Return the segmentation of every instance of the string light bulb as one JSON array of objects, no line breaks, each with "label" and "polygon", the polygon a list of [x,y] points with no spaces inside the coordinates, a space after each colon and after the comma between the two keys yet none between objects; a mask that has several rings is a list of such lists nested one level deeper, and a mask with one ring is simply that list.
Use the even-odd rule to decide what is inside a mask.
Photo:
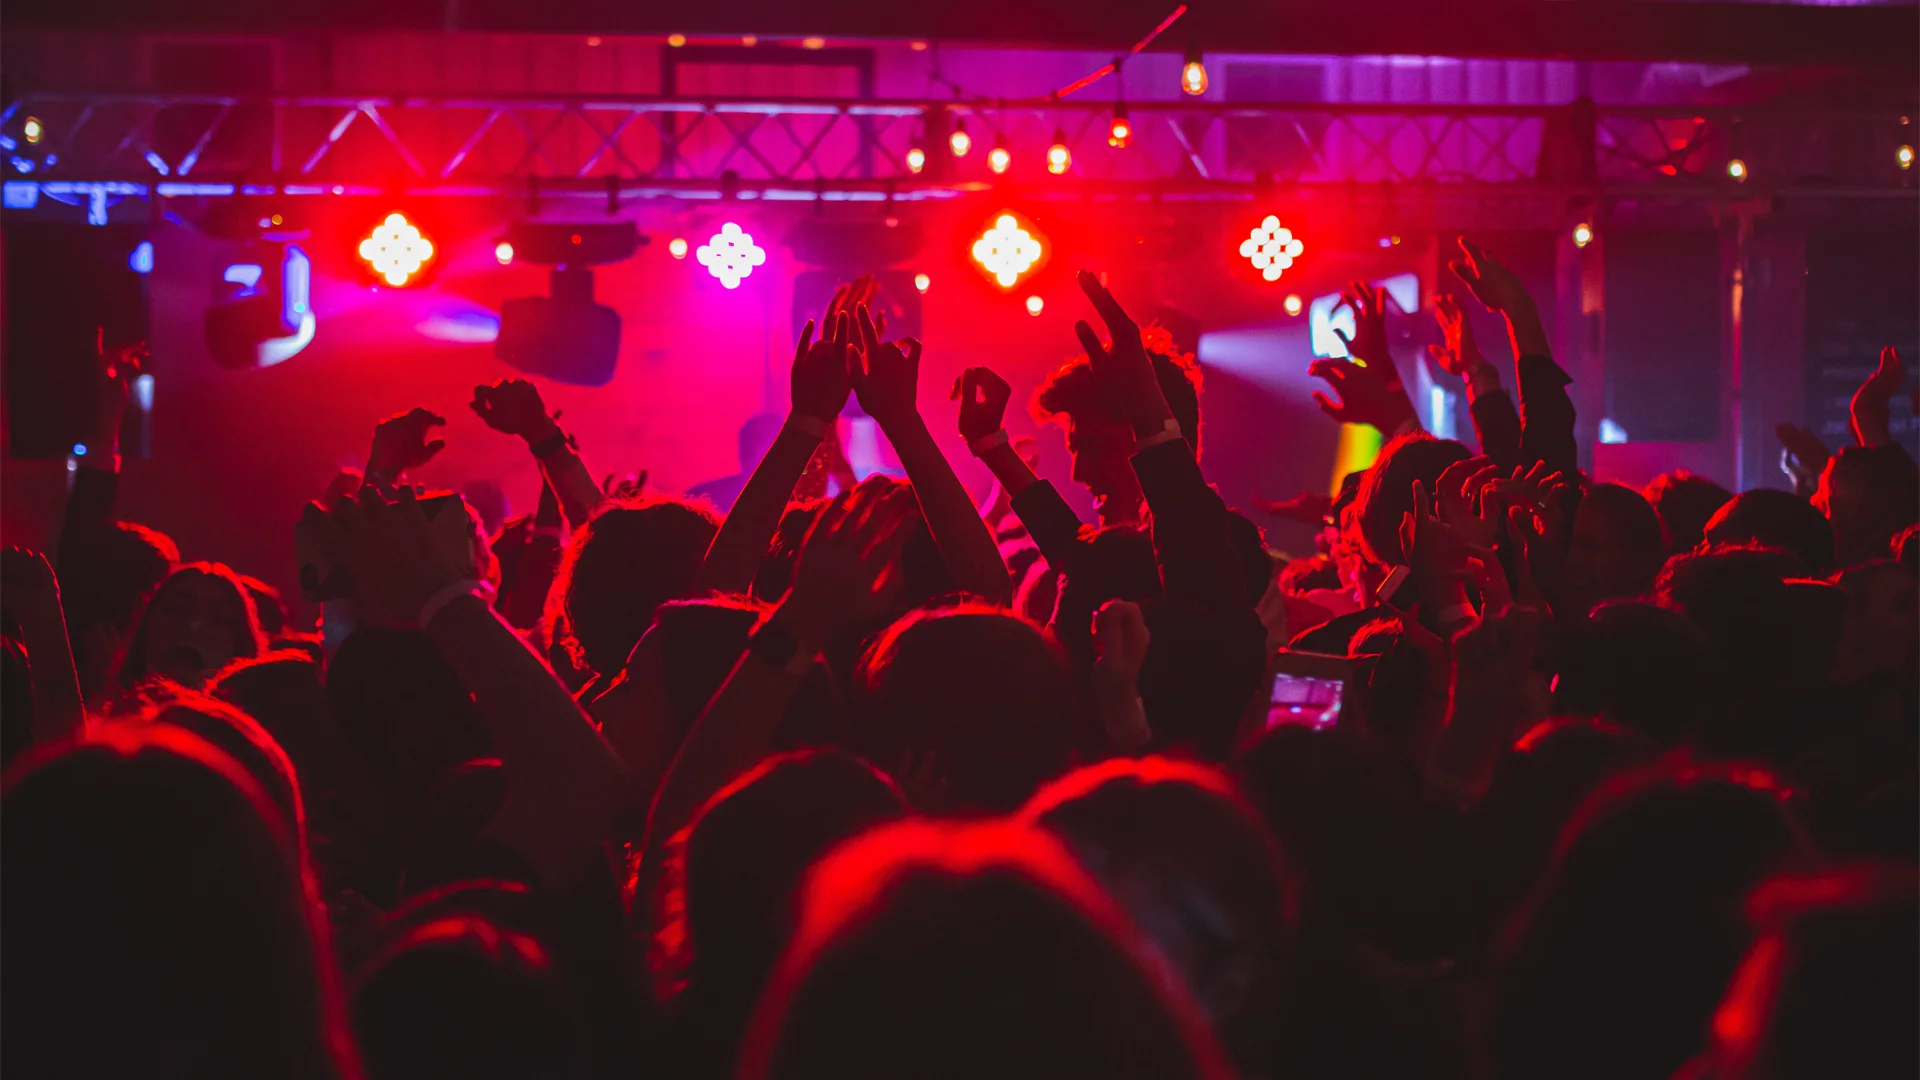
[{"label": "string light bulb", "polygon": [[44,128],[42,123],[37,117],[28,116],[23,123],[22,132],[27,144],[38,144],[44,136]]},{"label": "string light bulb", "polygon": [[956,158],[965,157],[970,152],[972,141],[966,129],[965,118],[958,119],[954,129],[950,135],[949,144],[952,153]]},{"label": "string light bulb", "polygon": [[997,174],[1005,173],[1011,164],[1011,153],[1003,134],[997,134],[995,143],[988,156],[988,160],[991,171]]},{"label": "string light bulb", "polygon": [[1737,182],[1745,182],[1748,177],[1748,169],[1746,164],[1742,159],[1734,158],[1727,162],[1726,170],[1728,177]]},{"label": "string light bulb", "polygon": [[1063,129],[1056,129],[1052,142],[1047,152],[1047,165],[1049,172],[1055,175],[1062,175],[1070,168],[1072,159]]},{"label": "string light bulb", "polygon": [[1186,52],[1181,74],[1181,90],[1189,96],[1199,96],[1205,94],[1209,84],[1201,50],[1196,42],[1190,45]]},{"label": "string light bulb", "polygon": [[1126,104],[1122,101],[1116,101],[1111,120],[1108,141],[1109,146],[1115,148],[1126,148],[1131,144],[1132,130]]},{"label": "string light bulb", "polygon": [[1897,165],[1903,171],[1911,169],[1914,162],[1914,148],[1910,145],[1902,144],[1897,149],[1895,155]]},{"label": "string light bulb", "polygon": [[1298,316],[1304,308],[1303,298],[1298,294],[1288,294],[1283,300],[1283,308],[1288,316]]},{"label": "string light bulb", "polygon": [[931,281],[930,276],[924,272],[920,272],[915,275],[913,280],[915,287],[918,292],[924,293],[929,289]]},{"label": "string light bulb", "polygon": [[905,158],[909,170],[915,174],[922,172],[926,163],[926,155],[924,150],[916,143],[907,150]]},{"label": "string light bulb", "polygon": [[1572,232],[1572,240],[1576,248],[1584,248],[1590,244],[1594,236],[1591,226],[1583,222],[1575,226]]}]

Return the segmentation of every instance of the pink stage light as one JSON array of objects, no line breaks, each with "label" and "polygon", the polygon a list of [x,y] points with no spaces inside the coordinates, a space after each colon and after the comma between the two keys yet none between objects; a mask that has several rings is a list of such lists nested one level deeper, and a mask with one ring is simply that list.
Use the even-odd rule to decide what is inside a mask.
[{"label": "pink stage light", "polygon": [[751,274],[753,268],[763,265],[766,260],[766,252],[754,242],[752,236],[742,231],[737,224],[729,222],[705,244],[695,251],[697,261],[702,265],[729,290],[738,288],[740,282]]}]

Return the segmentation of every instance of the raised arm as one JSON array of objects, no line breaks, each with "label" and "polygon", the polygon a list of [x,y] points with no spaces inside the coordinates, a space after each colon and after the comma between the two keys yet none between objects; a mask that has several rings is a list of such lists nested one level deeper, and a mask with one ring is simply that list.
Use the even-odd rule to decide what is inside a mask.
[{"label": "raised arm", "polygon": [[1229,534],[1227,508],[1216,492],[1206,485],[1190,446],[1166,401],[1142,341],[1139,327],[1092,273],[1080,271],[1079,283],[1108,328],[1110,344],[1104,345],[1086,321],[1076,321],[1075,330],[1093,368],[1133,428],[1137,450],[1131,461],[1151,511],[1151,536],[1165,594],[1207,607],[1251,607],[1244,576]]},{"label": "raised arm", "polygon": [[1011,579],[993,537],[917,410],[916,395],[921,344],[912,338],[899,343],[881,341],[865,305],[857,311],[863,350],[850,352],[849,377],[863,409],[875,420],[898,454],[932,535],[959,588],[1000,606],[1011,602]]},{"label": "raised arm", "polygon": [[1579,473],[1578,448],[1574,433],[1575,409],[1565,387],[1573,381],[1553,360],[1550,342],[1533,299],[1518,277],[1471,241],[1462,236],[1457,240],[1464,257],[1448,264],[1451,270],[1485,306],[1505,315],[1515,356],[1521,428],[1521,460],[1516,464],[1529,468],[1537,462],[1546,464],[1547,470],[1571,477]]},{"label": "raised arm", "polygon": [[506,801],[485,833],[527,859],[547,887],[564,892],[594,865],[625,787],[625,769],[544,662],[494,612],[437,544],[431,526],[405,486],[391,504],[369,486],[354,500],[340,500],[330,518],[329,536],[351,576],[361,616],[369,623],[419,626],[428,634],[473,696],[510,783]]},{"label": "raised arm", "polygon": [[648,820],[640,880],[644,891],[658,867],[663,843],[688,823],[705,800],[768,753],[788,702],[825,646],[842,628],[860,623],[884,608],[896,576],[895,561],[905,537],[913,498],[902,488],[864,485],[839,496],[822,511],[808,531],[788,594],[755,632],[748,647],[688,733],[661,782]]},{"label": "raised arm", "polygon": [[1882,348],[1876,369],[1861,385],[1850,402],[1850,424],[1857,443],[1864,448],[1896,444],[1891,431],[1890,402],[1905,382],[1905,366],[1895,346]]},{"label": "raised arm", "polygon": [[526,526],[522,543],[513,564],[511,580],[502,581],[502,589],[496,605],[511,626],[524,630],[536,628],[542,615],[546,599],[563,557],[566,536],[564,522],[557,495],[543,477],[536,513]]},{"label": "raised arm", "polygon": [[1444,344],[1428,346],[1429,355],[1444,370],[1462,379],[1465,384],[1473,425],[1483,454],[1508,471],[1519,464],[1521,449],[1521,424],[1512,399],[1502,387],[1498,368],[1487,361],[1478,346],[1470,323],[1454,297],[1446,293],[1435,297],[1434,315],[1443,332]]},{"label": "raised arm", "polygon": [[1013,445],[1003,426],[1005,409],[1011,396],[1011,387],[988,367],[967,368],[956,382],[951,397],[960,402],[958,427],[971,452],[988,467],[1050,567],[1070,575],[1081,548],[1079,519],[1051,484],[1039,478]]},{"label": "raised arm", "polygon": [[812,341],[815,325],[810,319],[801,333],[790,377],[791,412],[774,442],[751,475],[709,547],[698,577],[697,589],[745,593],[751,585],[793,491],[826,435],[830,432],[849,394],[847,358],[853,329],[846,313],[830,313],[820,341]]},{"label": "raised arm", "polygon": [[97,333],[97,352],[88,369],[88,414],[83,436],[86,452],[79,455],[55,551],[57,563],[69,569],[72,555],[84,534],[113,524],[120,468],[119,438],[131,385],[139,375],[147,355],[146,343],[108,350]]},{"label": "raised arm", "polygon": [[538,463],[545,480],[554,490],[570,527],[583,527],[601,505],[609,500],[576,451],[570,437],[557,425],[558,413],[549,415],[537,390],[528,380],[512,379],[475,387],[470,407],[491,429],[522,438]]},{"label": "raised arm", "polygon": [[58,738],[74,731],[84,723],[85,709],[68,637],[57,579],[46,559],[37,552],[10,547],[0,551],[0,584],[5,584],[4,604],[18,622],[30,665],[34,710],[34,740],[42,741]]}]

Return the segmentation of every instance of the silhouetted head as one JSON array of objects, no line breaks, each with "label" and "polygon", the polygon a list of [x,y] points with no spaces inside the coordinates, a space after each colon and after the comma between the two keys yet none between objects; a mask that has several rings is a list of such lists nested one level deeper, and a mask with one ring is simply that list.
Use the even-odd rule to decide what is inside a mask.
[{"label": "silhouetted head", "polygon": [[1646,498],[1628,488],[1612,484],[1589,485],[1575,513],[1561,582],[1566,616],[1574,619],[1605,600],[1637,598],[1649,592],[1667,556],[1667,543],[1660,518]]},{"label": "silhouetted head", "polygon": [[867,647],[854,676],[854,726],[849,748],[893,772],[917,801],[930,794],[910,783],[901,770],[922,770],[937,777],[939,809],[1007,812],[1018,806],[1040,783],[1069,767],[1084,734],[1078,694],[1061,653],[1037,626],[1002,610],[971,604],[951,608],[915,611],[895,623]]},{"label": "silhouetted head", "polygon": [[1749,889],[1806,849],[1801,832],[1786,812],[1783,792],[1769,775],[1745,765],[1702,767],[1665,766],[1616,777],[1589,796],[1563,831],[1545,874],[1511,926],[1499,954],[1495,1012],[1487,1051],[1493,1077],[1667,1076],[1691,1055],[1747,941],[1739,907]]},{"label": "silhouetted head", "polygon": [[1901,446],[1893,445],[1878,447],[1846,447],[1831,457],[1822,473],[1812,504],[1827,516],[1834,533],[1838,566],[1843,568],[1888,554],[1891,539],[1920,520],[1920,468]]},{"label": "silhouetted head", "polygon": [[[1086,487],[1093,496],[1103,524],[1123,524],[1138,520],[1144,498],[1129,461],[1137,448],[1133,429],[1106,385],[1096,375],[1087,357],[1081,354],[1058,368],[1035,394],[1031,411],[1040,423],[1057,423],[1066,429],[1068,447],[1073,459],[1072,479]],[[1167,331],[1154,326],[1142,334],[1162,393],[1187,442],[1197,457],[1200,446],[1199,391],[1202,377],[1191,355],[1179,352]]]},{"label": "silhouetted head", "polygon": [[1406,562],[1398,533],[1403,516],[1413,510],[1413,486],[1417,481],[1431,490],[1446,467],[1474,456],[1466,446],[1453,440],[1438,440],[1423,432],[1414,432],[1389,441],[1362,477],[1353,503],[1353,518],[1368,556],[1378,565],[1393,566]]},{"label": "silhouetted head", "polygon": [[128,522],[115,522],[107,526],[77,529],[72,536],[62,538],[59,570],[62,601],[73,634],[77,637],[87,628],[98,625],[126,628],[151,592],[171,573],[180,560],[179,548],[169,536],[145,526]]},{"label": "silhouetted head", "polygon": [[1920,586],[1913,573],[1889,559],[1881,558],[1853,566],[1834,576],[1834,582],[1848,597],[1842,640],[1838,649],[1838,682],[1851,683],[1874,676],[1890,676],[1910,688],[1920,677]]},{"label": "silhouetted head", "polygon": [[1032,829],[1005,824],[951,825],[911,822],[876,829],[840,848],[817,866],[804,890],[796,939],[780,962],[743,1047],[740,1076],[748,1080],[807,1077],[857,1079],[899,1076],[903,1069],[931,1080],[974,1078],[1214,1077],[1227,1075],[1218,1050],[1181,991],[1155,968],[1137,931],[1052,838]]},{"label": "silhouetted head", "polygon": [[1712,1020],[1710,1047],[1703,1061],[1714,1080],[1781,1080],[1820,1077],[1906,1077],[1920,1074],[1920,1050],[1913,1037],[1914,1017],[1920,1014],[1920,993],[1913,975],[1913,958],[1920,950],[1920,882],[1911,863],[1849,865],[1814,875],[1771,880],[1755,891],[1749,905],[1759,935],[1738,967]]},{"label": "silhouetted head", "polygon": [[562,561],[551,596],[564,614],[570,652],[595,672],[606,676],[618,671],[664,601],[687,596],[718,526],[711,511],[678,499],[651,497],[609,505],[596,513],[586,526],[575,532]]},{"label": "silhouetted head", "polygon": [[1683,613],[1647,601],[1621,600],[1598,604],[1581,623],[1566,627],[1554,703],[1557,712],[1601,719],[1652,738],[1665,747],[1675,745],[1698,729],[1718,681],[1709,641]]},{"label": "silhouetted head", "polygon": [[445,916],[408,928],[362,970],[352,995],[352,1023],[369,1080],[391,1080],[427,1076],[488,1078],[551,1077],[560,1080],[591,1075],[583,1026],[542,946],[532,937],[472,914]]},{"label": "silhouetted head", "polygon": [[150,675],[159,675],[186,687],[198,687],[233,659],[255,656],[266,648],[252,599],[237,574],[220,563],[193,563],[174,571],[153,593],[139,615],[117,677],[121,688],[131,688]]},{"label": "silhouetted head", "polygon": [[1057,835],[1084,869],[1111,895],[1182,976],[1189,992],[1245,1075],[1271,1074],[1272,1014],[1289,911],[1287,878],[1277,845],[1256,813],[1244,803],[1225,773],[1199,764],[1153,757],[1112,760],[1079,769],[1043,787],[1019,814],[1020,820]]},{"label": "silhouetted head", "polygon": [[806,870],[836,844],[907,813],[904,799],[892,781],[859,759],[837,751],[805,751],[771,757],[712,797],[674,841],[661,904],[660,949],[684,983],[679,1010],[712,1065],[730,1064],[755,1002],[793,931],[794,907]]},{"label": "silhouetted head", "polygon": [[1762,685],[1777,683],[1790,661],[1795,633],[1785,581],[1805,572],[1799,557],[1788,551],[1756,547],[1733,547],[1673,558],[1662,571],[1654,592],[1657,604],[1684,614],[1703,632],[1726,677],[1737,687],[1742,681],[1759,680]]},{"label": "silhouetted head", "polygon": [[11,637],[0,638],[0,764],[8,763],[34,743],[37,718],[32,684],[31,663],[23,645]]},{"label": "silhouetted head", "polygon": [[1807,574],[1821,577],[1831,572],[1835,561],[1835,532],[1826,518],[1807,500],[1788,492],[1771,489],[1755,489],[1737,495],[1717,512],[1704,529],[1704,542],[1710,546],[1755,545],[1780,549],[1794,553],[1803,563]]},{"label": "silhouetted head", "polygon": [[1648,484],[1643,494],[1656,511],[1667,531],[1669,555],[1692,551],[1702,541],[1706,524],[1718,510],[1733,498],[1732,493],[1713,481],[1683,468],[1659,475]]},{"label": "silhouetted head", "polygon": [[0,911],[7,993],[0,1009],[8,1033],[0,1057],[10,1072],[163,1077],[333,1077],[358,1075],[339,1004],[324,918],[311,892],[294,832],[272,799],[249,772],[199,736],[173,724],[112,723],[75,741],[36,748],[8,771],[4,796],[6,904]]}]

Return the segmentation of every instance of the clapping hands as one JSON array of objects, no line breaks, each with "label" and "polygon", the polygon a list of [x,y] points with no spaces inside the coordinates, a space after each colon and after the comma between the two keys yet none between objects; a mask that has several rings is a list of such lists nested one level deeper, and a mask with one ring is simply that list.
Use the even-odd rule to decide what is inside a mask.
[{"label": "clapping hands", "polygon": [[918,372],[922,349],[920,342],[910,337],[899,343],[882,341],[867,306],[858,307],[857,317],[862,349],[847,352],[848,378],[863,410],[876,421],[884,432],[892,433],[919,421],[916,401]]},{"label": "clapping hands", "polygon": [[819,341],[812,340],[816,325],[811,319],[806,323],[798,344],[790,377],[791,408],[795,414],[813,419],[827,425],[832,425],[843,409],[850,391],[852,320],[846,312],[830,312],[825,318],[825,327]]}]

